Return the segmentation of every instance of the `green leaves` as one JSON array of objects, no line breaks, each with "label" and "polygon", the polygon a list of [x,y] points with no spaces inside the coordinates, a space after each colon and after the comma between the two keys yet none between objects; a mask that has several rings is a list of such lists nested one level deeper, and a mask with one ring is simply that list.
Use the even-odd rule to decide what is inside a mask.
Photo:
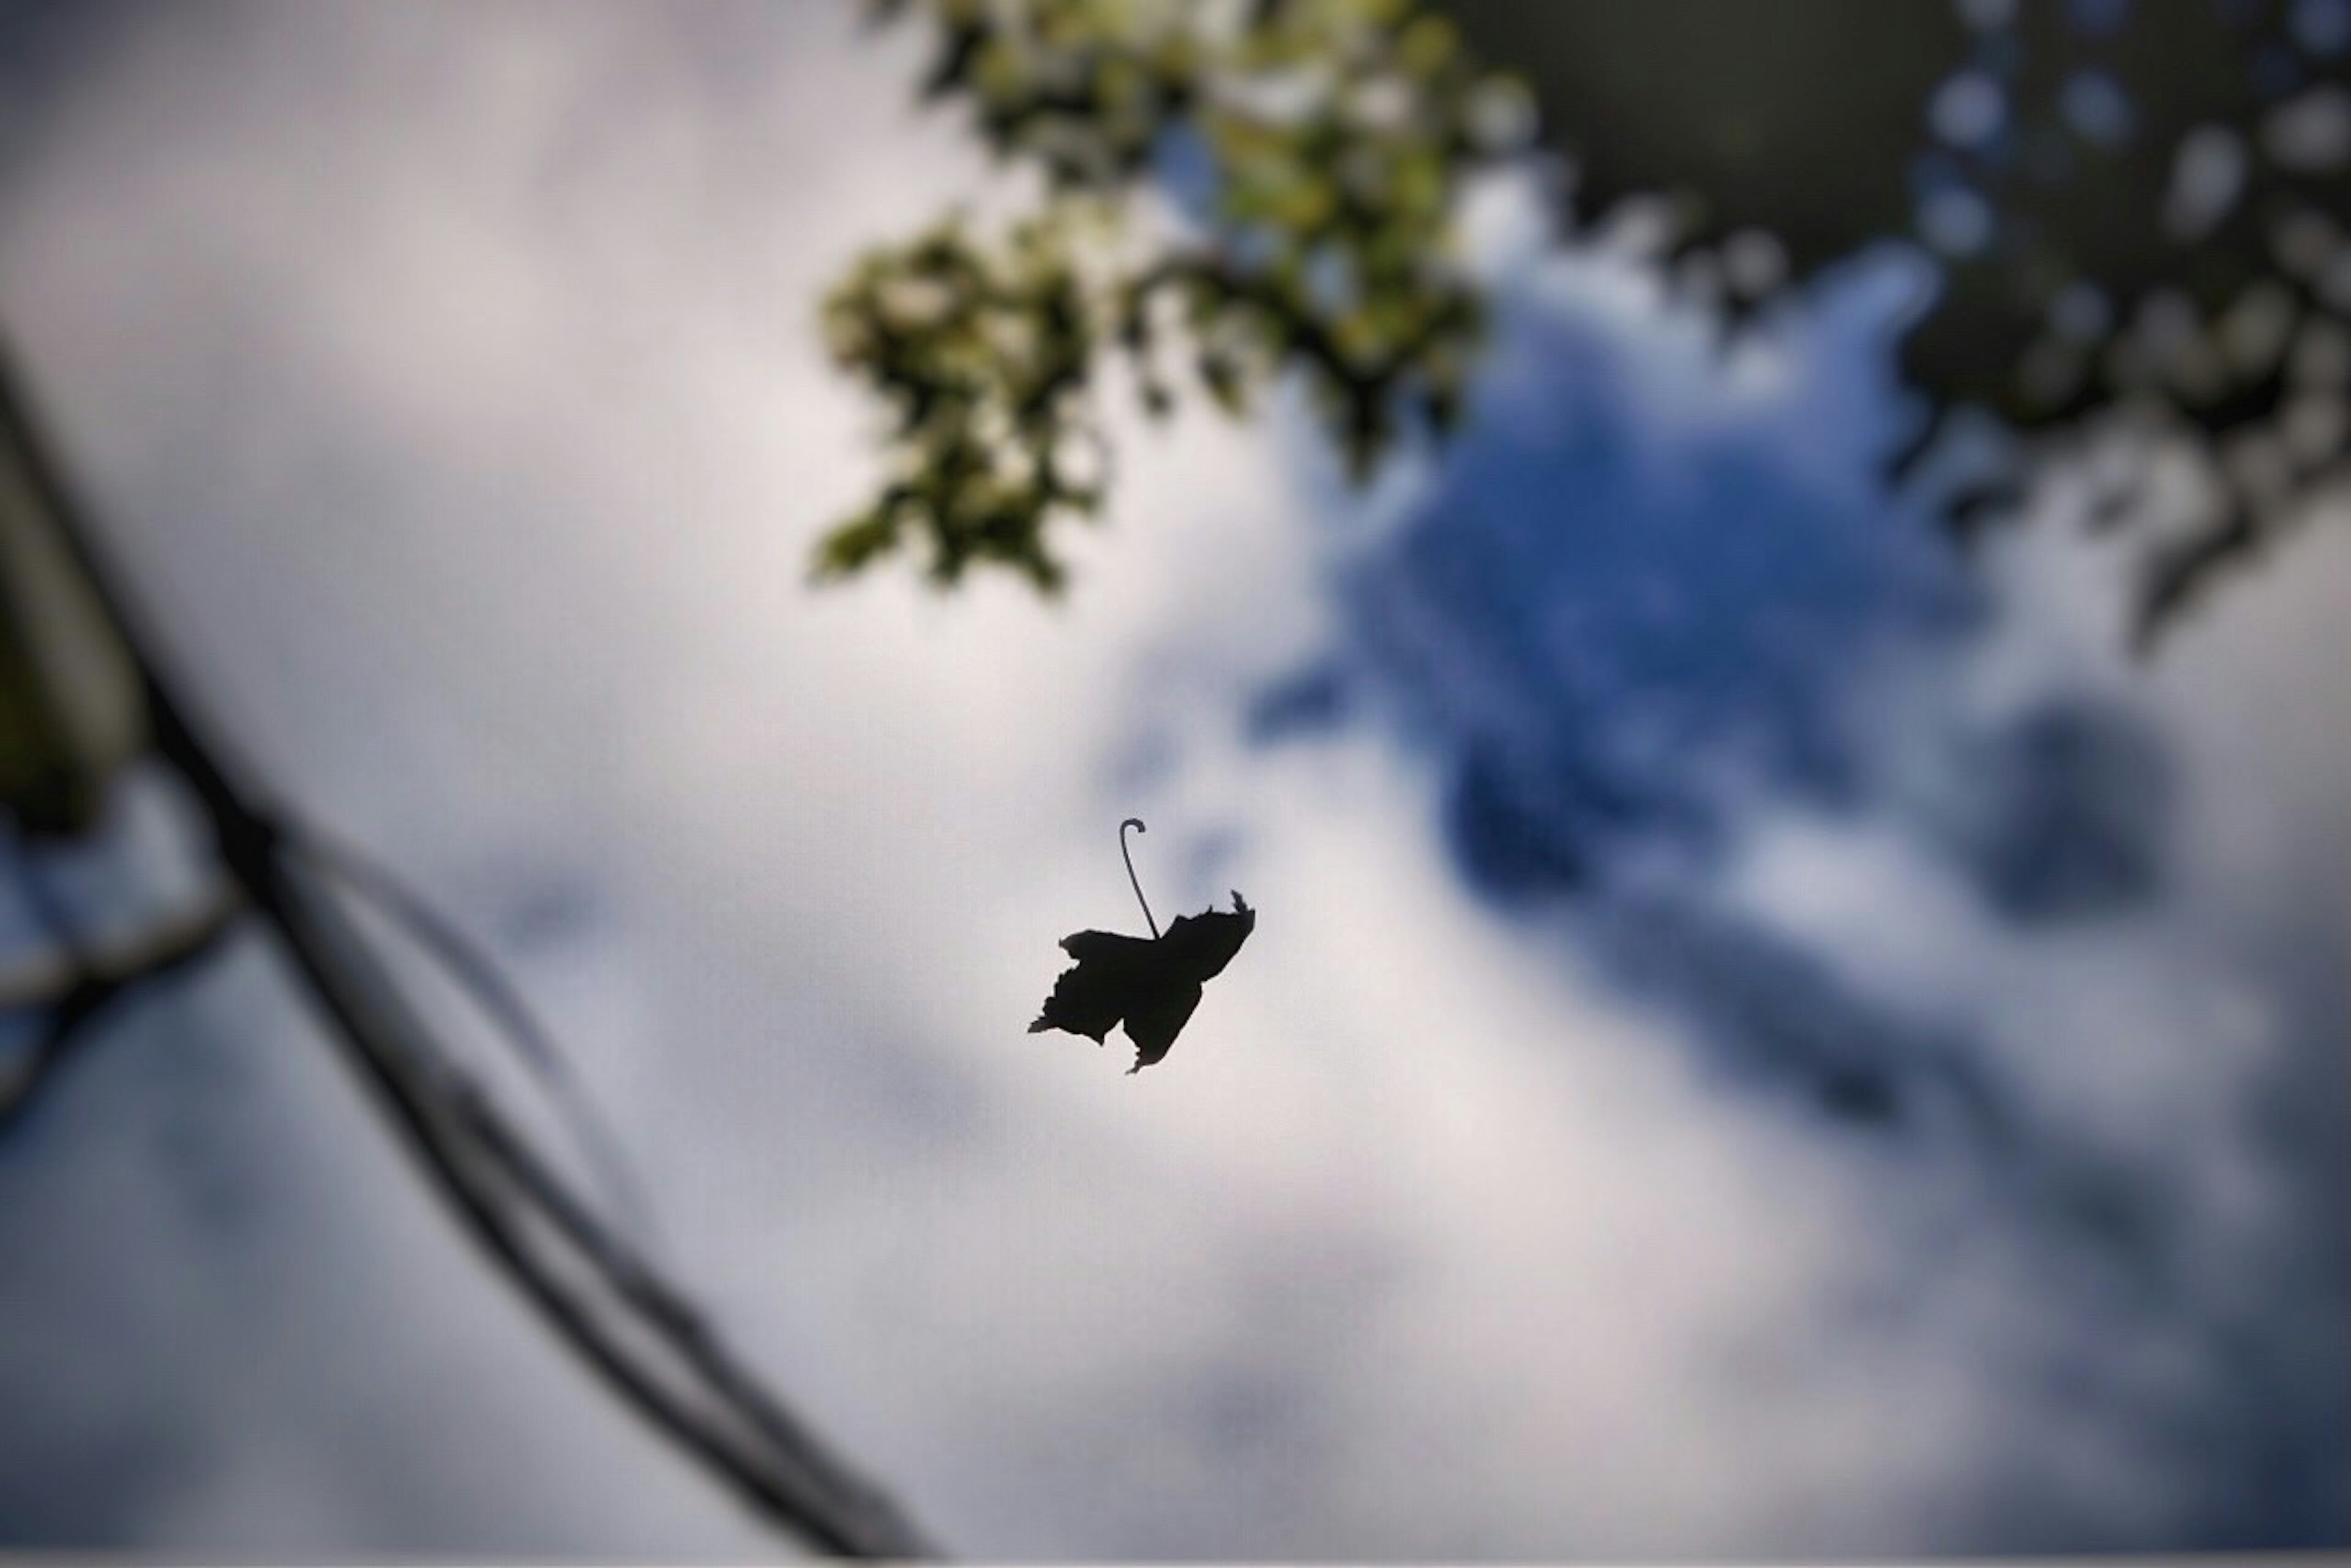
[{"label": "green leaves", "polygon": [[1061,571],[1044,550],[1040,520],[1060,512],[1091,513],[1100,503],[1099,487],[1080,472],[1081,449],[1102,442],[1081,401],[1098,344],[1097,313],[1070,257],[1065,222],[1025,224],[994,249],[980,246],[951,219],[903,248],[869,254],[831,294],[823,306],[827,340],[836,362],[864,379],[889,407],[897,477],[873,504],[829,535],[819,549],[819,577],[851,576],[917,535],[930,545],[929,574],[941,584],[953,584],[976,562],[1012,566],[1049,592],[1060,586]]},{"label": "green leaves", "polygon": [[[1440,433],[1458,421],[1484,316],[1478,292],[1453,257],[1453,214],[1469,172],[1532,129],[1523,89],[1476,70],[1449,24],[1405,0],[1256,0],[1246,7],[1172,0],[929,0],[939,45],[925,91],[969,103],[976,130],[998,156],[1039,168],[1050,192],[1039,209],[994,239],[977,237],[952,218],[905,246],[869,253],[830,294],[823,308],[832,357],[889,408],[892,477],[875,502],[827,536],[816,561],[820,578],[847,577],[919,538],[934,581],[953,585],[974,565],[1008,566],[1049,593],[1064,581],[1050,539],[1059,520],[1098,513],[1109,455],[1091,402],[1098,361],[1111,352],[1126,360],[1146,410],[1158,416],[1176,402],[1160,361],[1170,338],[1210,402],[1238,416],[1276,379],[1298,377],[1357,479],[1368,478],[1414,419]],[[1157,159],[1205,166],[1178,236],[1139,240],[1128,209]]]}]

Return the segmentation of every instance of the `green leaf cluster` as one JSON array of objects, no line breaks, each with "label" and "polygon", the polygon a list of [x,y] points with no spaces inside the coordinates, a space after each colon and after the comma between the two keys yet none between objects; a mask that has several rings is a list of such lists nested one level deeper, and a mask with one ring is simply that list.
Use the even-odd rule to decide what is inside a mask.
[{"label": "green leaf cluster", "polygon": [[[1000,159],[1039,170],[1047,193],[1036,209],[993,236],[950,217],[907,244],[868,253],[829,293],[823,310],[833,359],[888,406],[892,475],[876,499],[826,537],[816,562],[820,577],[849,576],[915,540],[927,547],[932,580],[950,585],[979,563],[1009,567],[1049,593],[1065,579],[1050,534],[1058,520],[1099,513],[1110,455],[1091,401],[1100,360],[1115,354],[1134,371],[1145,408],[1164,415],[1192,383],[1229,413],[1242,414],[1279,379],[1297,376],[1356,479],[1365,479],[1412,427],[1445,432],[1458,419],[1485,317],[1479,288],[1458,263],[1454,225],[1465,183],[1479,163],[1531,134],[1533,111],[1524,89],[1476,66],[1447,21],[1408,0],[927,0],[938,46],[925,91],[968,104],[977,132]],[[1159,168],[1186,193],[1185,221],[1144,236],[1133,215],[1135,193]],[[915,10],[914,0],[884,0],[884,16]]]},{"label": "green leaf cluster", "polygon": [[1042,547],[1040,521],[1061,512],[1092,513],[1100,504],[1100,436],[1083,398],[1100,339],[1095,311],[1072,258],[1063,224],[1026,222],[998,246],[977,243],[958,221],[947,220],[904,248],[868,255],[831,292],[823,308],[828,344],[836,362],[864,379],[889,407],[897,472],[872,503],[822,540],[817,564],[820,576],[849,576],[900,546],[910,532],[929,542],[933,579],[952,584],[977,562],[1010,567],[1048,592],[1060,588],[1062,570]]}]

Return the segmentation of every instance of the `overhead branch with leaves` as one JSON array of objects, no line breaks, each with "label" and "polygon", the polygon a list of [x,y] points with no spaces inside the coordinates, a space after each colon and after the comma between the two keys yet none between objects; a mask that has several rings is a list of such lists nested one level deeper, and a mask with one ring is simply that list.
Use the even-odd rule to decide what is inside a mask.
[{"label": "overhead branch with leaves", "polygon": [[[1887,456],[1888,479],[1906,484],[1953,413],[1980,410],[2012,436],[2010,457],[1936,496],[1957,536],[2015,510],[2042,458],[2115,442],[2133,455],[2096,515],[2137,540],[2133,587],[2142,640],[2162,630],[2235,562],[2259,556],[2347,465],[2351,406],[2351,6],[2341,0],[881,0],[879,14],[925,13],[938,44],[925,91],[966,106],[987,147],[1045,181],[1039,208],[993,238],[956,222],[862,260],[827,304],[834,355],[889,407],[892,474],[878,500],[825,540],[819,567],[840,576],[918,540],[943,584],[981,560],[1010,565],[1050,591],[1062,581],[1052,525],[1101,509],[1108,452],[1095,420],[1100,361],[1123,358],[1155,412],[1174,402],[1164,357],[1228,410],[1295,376],[1359,476],[1415,426],[1441,431],[1458,416],[1484,310],[1453,249],[1452,217],[1468,172],[1531,134],[1539,98],[1545,140],[1572,164],[1574,219],[1597,227],[1646,203],[1666,276],[1735,328],[1876,241],[1907,240],[1939,266],[1941,287],[1900,346],[1902,371],[1933,413],[1915,444]],[[2158,445],[2192,457],[2210,505],[2184,520],[2142,492]],[[1166,194],[1182,221],[1156,230],[1134,220],[1143,187]],[[1478,57],[1509,60],[1529,85],[1481,70]]]},{"label": "overhead branch with leaves", "polygon": [[[1466,180],[1480,163],[1523,142],[1532,129],[1531,99],[1511,79],[1477,68],[1447,19],[1408,0],[1262,0],[1249,6],[1164,0],[926,0],[937,44],[925,94],[967,104],[978,133],[998,159],[1041,175],[1046,192],[1036,208],[993,235],[958,216],[857,262],[823,305],[830,351],[888,408],[891,474],[875,500],[826,536],[817,556],[819,576],[845,577],[911,545],[924,548],[931,580],[951,585],[978,564],[1009,568],[1049,593],[1065,581],[1055,525],[1100,512],[1111,458],[1096,401],[1104,360],[1123,361],[1147,411],[1165,415],[1186,383],[1236,414],[1292,376],[1360,480],[1413,429],[1447,430],[1458,417],[1485,312],[1457,247],[1454,225]],[[1145,185],[1175,194],[1173,213],[1138,214]],[[908,0],[881,0],[884,19],[917,8]]]},{"label": "overhead branch with leaves", "polygon": [[[1660,201],[1669,215],[1660,259],[1677,279],[1744,312],[1767,304],[1876,241],[1909,238],[1940,265],[1942,287],[1901,345],[1902,371],[1936,418],[1890,466],[1900,480],[1956,410],[1981,410],[2016,437],[2016,463],[1946,497],[1958,530],[2012,512],[2035,459],[2121,434],[2139,448],[2099,516],[2142,540],[2135,593],[2142,639],[2158,632],[2234,564],[2260,554],[2320,487],[2351,476],[2351,12],[2342,0],[1780,0],[1750,6],[1710,0],[1447,0],[1472,45],[1523,65],[1542,103],[1544,136],[1573,163],[1573,203],[1580,220],[1604,225],[1628,201]],[[2191,456],[2206,476],[2210,505],[2182,530],[2143,502],[2147,435]],[[1761,248],[1777,250],[1777,269],[1738,265]],[[1739,298],[1741,272],[1773,275]]]}]

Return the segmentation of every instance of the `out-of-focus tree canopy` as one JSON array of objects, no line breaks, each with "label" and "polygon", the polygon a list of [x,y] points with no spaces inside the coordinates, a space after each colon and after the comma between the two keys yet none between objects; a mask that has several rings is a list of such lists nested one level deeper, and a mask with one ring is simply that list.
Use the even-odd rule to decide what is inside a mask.
[{"label": "out-of-focus tree canopy", "polygon": [[[1755,303],[1879,238],[1913,237],[1942,263],[1942,292],[1901,349],[1906,376],[1942,413],[1966,406],[1988,411],[2035,449],[2114,433],[2180,443],[2212,481],[2207,514],[2186,532],[2149,541],[2140,600],[2143,631],[2159,630],[2229,560],[2255,552],[2318,483],[2344,474],[2351,402],[2351,0],[1602,0],[1560,5],[1448,0],[1469,41],[1531,77],[1550,141],[1573,162],[1575,207],[1597,218],[1635,194],[1666,194],[1676,222],[1665,251],[1701,287],[1727,280],[1733,306]],[[2112,521],[2145,516],[2127,485],[2109,498]],[[1958,498],[1962,522],[2009,486]],[[1783,269],[1750,260],[1774,251]]]},{"label": "out-of-focus tree canopy", "polygon": [[[1278,375],[1298,373],[1356,474],[1367,473],[1411,419],[1442,429],[1456,418],[1481,325],[1479,294],[1457,266],[1449,225],[1466,171],[1483,156],[1518,143],[1532,122],[1523,92],[1472,66],[1449,19],[1404,0],[1301,0],[1249,5],[1182,0],[930,0],[938,48],[925,92],[967,102],[978,131],[998,155],[1042,173],[1048,193],[1037,211],[996,235],[953,217],[906,245],[865,256],[826,299],[825,320],[835,360],[872,387],[891,410],[893,473],[876,501],[826,538],[820,571],[847,574],[914,539],[927,547],[932,577],[952,583],[977,561],[1009,566],[1049,591],[1062,580],[1050,526],[1100,505],[1108,457],[1089,399],[1101,361],[1112,350],[1131,364],[1155,413],[1173,402],[1170,360],[1228,411],[1240,411]],[[1155,226],[1134,211],[1133,193],[1153,173],[1179,198]]]},{"label": "out-of-focus tree canopy", "polygon": [[[2140,599],[2145,629],[2159,629],[2231,559],[2256,551],[2316,485],[2344,471],[2351,404],[2351,0],[1449,0],[1440,6],[1405,0],[928,0],[939,47],[925,91],[967,102],[993,150],[1043,172],[1050,193],[1037,214],[995,238],[950,221],[908,246],[867,256],[827,303],[835,355],[892,406],[896,472],[877,503],[827,540],[820,566],[844,573],[916,537],[943,582],[985,559],[1058,584],[1048,525],[1100,505],[1105,457],[1086,399],[1105,347],[1132,360],[1155,410],[1169,402],[1161,359],[1179,351],[1217,401],[1236,410],[1274,376],[1297,371],[1359,475],[1416,420],[1441,431],[1457,417],[1481,315],[1477,290],[1456,266],[1448,225],[1466,179],[1484,157],[1519,144],[1540,102],[1545,138],[1570,161],[1577,216],[1604,222],[1631,199],[1656,199],[1661,266],[1739,320],[1876,240],[1912,239],[1941,263],[1942,290],[1903,344],[1903,367],[1936,419],[1888,467],[1898,479],[1955,409],[1981,409],[2022,437],[2015,469],[1948,497],[1959,524],[1997,511],[2041,450],[2114,434],[2192,452],[2210,483],[2201,521],[2148,539]],[[1144,233],[1127,198],[1147,176],[1179,194],[1180,222]],[[2105,510],[2122,524],[2155,515],[2126,484]]]}]

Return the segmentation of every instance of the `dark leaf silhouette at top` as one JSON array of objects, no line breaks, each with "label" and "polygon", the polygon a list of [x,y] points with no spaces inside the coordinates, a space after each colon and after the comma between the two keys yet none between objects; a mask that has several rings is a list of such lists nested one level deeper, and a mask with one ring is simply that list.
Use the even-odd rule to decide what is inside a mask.
[{"label": "dark leaf silhouette at top", "polygon": [[[1204,984],[1225,968],[1253,930],[1256,914],[1236,890],[1231,913],[1208,909],[1196,915],[1176,917],[1165,934],[1158,934],[1145,902],[1143,912],[1155,935],[1147,939],[1093,929],[1064,937],[1059,946],[1077,963],[1061,976],[1029,1032],[1057,1029],[1104,1042],[1108,1030],[1122,1022],[1139,1056],[1129,1075],[1162,1060],[1199,1003]],[[1122,823],[1122,850],[1127,825],[1144,831],[1139,819]]]}]

